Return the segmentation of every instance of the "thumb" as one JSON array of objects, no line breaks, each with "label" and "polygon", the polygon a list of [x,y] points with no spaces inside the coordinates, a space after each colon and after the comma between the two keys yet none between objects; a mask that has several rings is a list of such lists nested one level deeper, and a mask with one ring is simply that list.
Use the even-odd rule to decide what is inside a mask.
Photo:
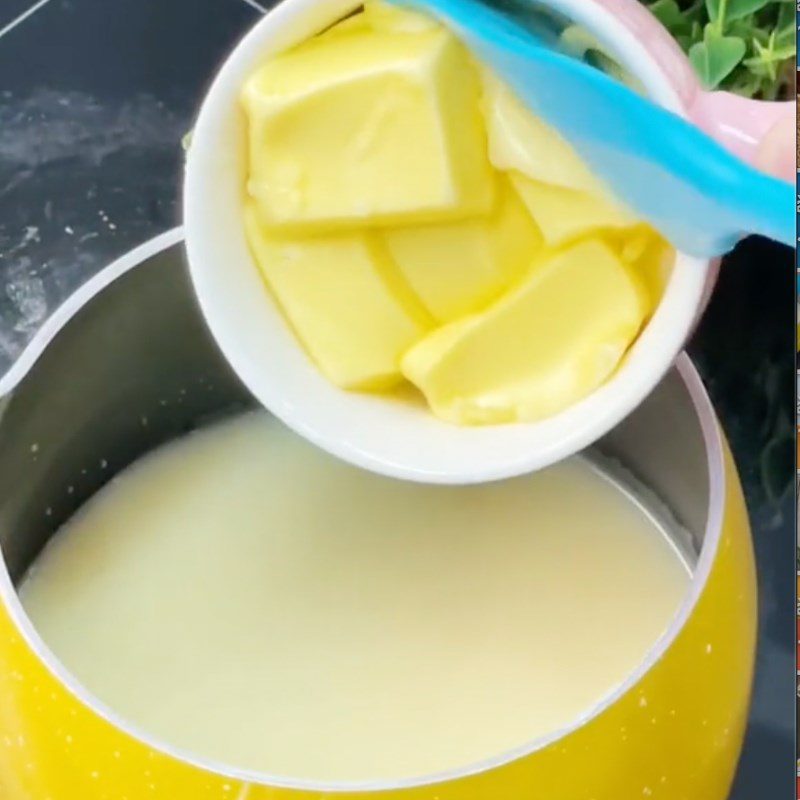
[{"label": "thumb", "polygon": [[776,123],[768,132],[759,145],[754,166],[773,176],[794,183],[796,178],[797,162],[797,126],[795,114],[790,114]]}]

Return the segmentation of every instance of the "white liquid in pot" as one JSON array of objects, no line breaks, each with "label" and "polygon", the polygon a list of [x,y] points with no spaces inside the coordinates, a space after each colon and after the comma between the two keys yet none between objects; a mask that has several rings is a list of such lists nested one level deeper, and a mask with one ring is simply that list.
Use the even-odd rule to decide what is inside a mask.
[{"label": "white liquid in pot", "polygon": [[626,678],[669,624],[688,586],[688,571],[660,532],[641,510],[583,460],[575,458],[533,476],[476,488],[427,487],[388,480],[355,469],[318,452],[263,414],[252,414],[218,425],[163,448],[138,463],[99,493],[45,550],[21,589],[22,601],[43,638],[71,671],[107,705],[160,739],[213,760],[288,777],[337,781],[415,777],[484,760],[569,724]]}]

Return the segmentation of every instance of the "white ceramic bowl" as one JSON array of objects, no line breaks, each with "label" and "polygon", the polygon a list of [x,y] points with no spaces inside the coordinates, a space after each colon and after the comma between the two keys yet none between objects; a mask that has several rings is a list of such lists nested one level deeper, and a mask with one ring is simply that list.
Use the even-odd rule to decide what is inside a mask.
[{"label": "white ceramic bowl", "polygon": [[[619,370],[602,388],[558,415],[536,423],[480,427],[459,427],[439,421],[424,406],[376,396],[346,392],[329,383],[304,353],[277,308],[249,253],[242,224],[245,162],[245,119],[237,98],[245,78],[260,61],[324,29],[359,6],[358,0],[285,0],[258,23],[233,51],[213,82],[200,111],[187,159],[184,193],[184,223],[190,271],[203,314],[225,357],[257,399],[295,431],[333,454],[369,470],[401,478],[434,483],[471,483],[503,478],[542,468],[586,447],[610,430],[646,397],[671,366],[694,326],[714,278],[709,262],[679,253],[661,304]],[[683,115],[682,101],[668,74],[631,29],[594,0],[554,0],[550,3],[595,32],[626,67],[640,78],[655,100]]]}]

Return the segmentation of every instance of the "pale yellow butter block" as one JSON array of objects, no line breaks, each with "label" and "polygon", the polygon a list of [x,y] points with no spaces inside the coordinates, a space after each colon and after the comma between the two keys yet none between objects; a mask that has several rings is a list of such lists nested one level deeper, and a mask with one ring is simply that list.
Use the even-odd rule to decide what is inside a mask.
[{"label": "pale yellow butter block", "polygon": [[351,233],[292,240],[278,238],[265,229],[252,203],[245,211],[246,231],[253,255],[269,287],[302,344],[323,373],[335,384],[348,389],[380,389],[390,387],[401,380],[400,359],[403,353],[431,329],[433,322],[396,272],[376,235]]},{"label": "pale yellow butter block", "polygon": [[570,143],[557,131],[529,111],[506,84],[485,68],[482,73],[484,91],[482,106],[488,133],[490,160],[497,169],[508,172],[517,172],[533,180],[605,198],[608,192],[594,176]]},{"label": "pale yellow butter block", "polygon": [[441,27],[437,21],[430,16],[397,6],[382,0],[367,0],[364,5],[364,15],[367,22],[373,30],[403,33],[416,33],[434,30]]},{"label": "pale yellow butter block", "polygon": [[675,249],[653,229],[647,226],[641,226],[623,233],[619,251],[622,259],[638,275],[646,289],[650,299],[651,311],[655,311],[662,299],[672,274],[675,260]]},{"label": "pale yellow butter block", "polygon": [[242,99],[249,122],[249,193],[258,202],[263,219],[273,226],[305,232],[459,218],[489,211],[493,202],[494,182],[479,105],[479,83],[477,72],[466,49],[444,28],[416,33],[371,32],[318,37],[264,64],[245,82]]},{"label": "pale yellow butter block", "polygon": [[499,193],[498,204],[490,216],[460,222],[388,229],[383,234],[389,252],[407,281],[431,314],[440,322],[449,322],[461,316],[483,309],[499,296],[509,285],[520,279],[542,245],[542,237],[536,225],[515,191],[505,180]]},{"label": "pale yellow butter block", "polygon": [[349,35],[355,33],[363,33],[371,31],[371,27],[367,19],[366,14],[362,11],[344,19],[320,34],[320,38],[330,38],[342,35]]},{"label": "pale yellow butter block", "polygon": [[546,244],[553,249],[569,241],[600,231],[612,231],[627,228],[635,224],[636,220],[620,206],[612,202],[586,193],[536,181],[517,174],[511,176],[513,185],[541,230]]},{"label": "pale yellow butter block", "polygon": [[611,376],[639,332],[648,311],[648,298],[635,277],[606,243],[590,238],[546,257],[536,264],[527,280],[483,312],[442,327],[410,349],[401,362],[404,375],[422,390],[436,416],[460,424],[487,424],[520,421],[534,421],[558,413],[593,392]]}]

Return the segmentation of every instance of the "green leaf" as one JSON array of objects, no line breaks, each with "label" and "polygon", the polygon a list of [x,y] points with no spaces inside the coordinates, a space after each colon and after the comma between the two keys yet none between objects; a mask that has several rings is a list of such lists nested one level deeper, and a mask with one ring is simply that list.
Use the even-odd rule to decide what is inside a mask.
[{"label": "green leaf", "polygon": [[656,2],[649,6],[650,10],[659,20],[659,21],[675,35],[679,35],[690,30],[691,23],[679,6],[676,0],[656,0]]},{"label": "green leaf", "polygon": [[754,29],[753,25],[751,20],[743,19],[738,19],[730,23],[725,30],[726,35],[735,36],[741,38],[746,41],[754,37],[759,38],[763,33],[763,40],[766,44],[769,35],[759,29]]},{"label": "green leaf", "polygon": [[689,57],[704,85],[708,89],[715,89],[728,77],[744,58],[748,47],[740,37],[726,36],[719,33],[713,24],[708,24],[705,29],[703,41],[695,44],[690,48]]},{"label": "green leaf", "polygon": [[776,57],[774,50],[774,33],[767,46],[761,45],[759,41],[754,41],[754,48],[757,56],[745,60],[745,65],[756,74],[765,74],[773,81],[777,79],[777,64],[784,59]]},{"label": "green leaf", "polygon": [[721,2],[721,0],[705,0],[707,11],[709,18],[712,22],[718,21]]},{"label": "green leaf", "polygon": [[793,47],[792,57],[796,52],[796,33],[797,29],[796,16],[796,9],[794,0],[790,3],[781,3],[778,19],[775,29],[775,34],[776,48],[780,49],[787,47]]},{"label": "green leaf", "polygon": [[736,78],[732,80],[727,88],[731,91],[746,97],[751,97],[763,94],[765,90],[766,77],[757,75],[747,70],[741,70],[737,72]]},{"label": "green leaf", "polygon": [[782,29],[786,27],[794,28],[796,21],[796,15],[795,0],[781,0],[779,4],[778,19],[776,25],[777,28]]},{"label": "green leaf", "polygon": [[[670,31],[684,51],[692,54],[692,60],[704,83],[714,88],[722,87],[745,96],[766,99],[784,98],[792,94],[796,48],[796,29],[795,24],[796,0],[641,0]],[[747,51],[736,61],[743,42]],[[737,45],[725,39],[741,40]],[[706,31],[710,22],[714,30]],[[722,38],[723,44],[714,43]]]},{"label": "green leaf", "polygon": [[772,59],[779,64],[793,58],[796,54],[796,43],[794,40],[787,43],[780,43],[778,37],[775,37],[771,53]]},{"label": "green leaf", "polygon": [[773,31],[766,46],[757,41],[753,41],[753,49],[756,56],[746,59],[744,63],[751,72],[760,75],[767,75],[771,81],[778,81],[780,71],[786,62],[794,56],[796,49],[794,41],[781,47],[777,47],[777,37]]},{"label": "green leaf", "polygon": [[730,33],[741,37],[746,40],[750,38],[765,45],[769,42],[770,34],[770,30],[759,28],[755,28],[745,20],[737,20],[731,27]]},{"label": "green leaf", "polygon": [[775,57],[780,61],[784,61],[792,59],[796,56],[797,50],[796,39],[792,38],[789,42],[780,37],[776,37],[775,41],[774,52]]},{"label": "green leaf", "polygon": [[684,13],[688,20],[692,21],[705,22],[706,20],[706,12],[704,0],[695,0],[689,7],[684,10]]},{"label": "green leaf", "polygon": [[755,13],[765,7],[773,3],[773,0],[728,0],[726,14],[726,20],[731,21],[745,17]]}]

